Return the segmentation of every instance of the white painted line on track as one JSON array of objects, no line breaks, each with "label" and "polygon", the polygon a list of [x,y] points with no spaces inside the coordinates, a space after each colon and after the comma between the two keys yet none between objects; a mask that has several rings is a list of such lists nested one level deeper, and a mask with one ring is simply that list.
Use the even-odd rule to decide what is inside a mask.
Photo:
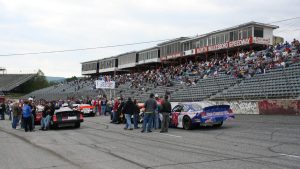
[{"label": "white painted line on track", "polygon": [[287,154],[281,154],[279,155],[284,156],[296,158],[300,158],[300,156]]},{"label": "white painted line on track", "polygon": [[183,136],[171,135],[173,134],[160,133],[160,134],[169,136],[174,137],[181,138]]}]

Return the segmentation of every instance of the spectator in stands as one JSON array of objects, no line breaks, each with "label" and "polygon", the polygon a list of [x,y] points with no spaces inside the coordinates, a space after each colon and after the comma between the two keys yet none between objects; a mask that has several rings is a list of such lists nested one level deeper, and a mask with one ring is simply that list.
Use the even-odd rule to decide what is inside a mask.
[{"label": "spectator in stands", "polygon": [[131,117],[134,113],[135,109],[135,105],[132,101],[131,97],[128,97],[128,99],[123,108],[122,111],[124,114],[126,120],[126,124],[124,128],[126,131],[127,129],[131,130],[133,129],[131,123]]},{"label": "spectator in stands", "polygon": [[24,103],[22,110],[23,120],[24,122],[24,126],[25,132],[28,132],[28,129],[31,133],[33,131],[32,124],[32,111],[29,105],[29,101],[27,100],[25,100]]},{"label": "spectator in stands", "polygon": [[147,131],[148,132],[153,132],[151,131],[153,115],[154,114],[157,107],[157,103],[155,99],[154,100],[154,95],[155,94],[151,93],[149,99],[146,101],[144,105],[145,109],[143,123],[143,128],[141,132],[145,132],[146,129]]},{"label": "spectator in stands", "polygon": [[169,122],[169,118],[171,111],[171,105],[169,101],[168,100],[168,95],[165,95],[163,102],[162,100],[161,109],[162,115],[163,117],[161,127],[161,131],[160,131],[161,133],[166,132],[168,132]]}]

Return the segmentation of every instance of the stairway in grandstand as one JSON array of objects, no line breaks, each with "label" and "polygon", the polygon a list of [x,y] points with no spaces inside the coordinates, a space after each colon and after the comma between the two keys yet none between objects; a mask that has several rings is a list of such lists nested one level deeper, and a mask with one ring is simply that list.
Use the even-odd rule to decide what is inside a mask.
[{"label": "stairway in grandstand", "polygon": [[7,92],[12,90],[22,84],[33,78],[37,74],[0,74],[0,91]]}]

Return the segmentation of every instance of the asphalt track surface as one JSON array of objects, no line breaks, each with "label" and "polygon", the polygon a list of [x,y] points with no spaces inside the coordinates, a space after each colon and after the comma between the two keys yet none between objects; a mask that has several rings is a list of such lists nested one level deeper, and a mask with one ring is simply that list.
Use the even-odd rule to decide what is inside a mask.
[{"label": "asphalt track surface", "polygon": [[272,116],[250,115],[237,115],[236,119],[225,123],[221,128],[207,128],[203,127],[188,131],[181,129],[169,129],[169,133],[163,135],[157,130],[151,133],[141,133],[139,128],[131,131],[123,129],[124,125],[118,125],[109,123],[109,117],[94,117],[86,118],[80,129],[64,129],[45,131],[36,130],[35,132],[27,133],[20,129],[16,130],[12,129],[8,120],[0,121],[0,169],[75,169],[79,168],[84,169],[110,169],[114,168],[119,169],[193,169],[197,168],[206,169],[243,169],[263,169],[300,168],[300,116]]}]

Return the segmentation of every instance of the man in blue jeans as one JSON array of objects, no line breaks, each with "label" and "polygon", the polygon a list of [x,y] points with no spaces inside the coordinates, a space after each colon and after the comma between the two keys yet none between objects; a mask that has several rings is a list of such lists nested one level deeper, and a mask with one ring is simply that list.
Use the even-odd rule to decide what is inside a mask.
[{"label": "man in blue jeans", "polygon": [[49,105],[45,105],[44,109],[42,113],[41,125],[41,129],[39,130],[48,130],[49,128],[50,121],[51,117],[51,111],[52,111],[50,106]]},{"label": "man in blue jeans", "polygon": [[30,105],[29,107],[29,102],[30,101],[26,100],[24,101],[24,105],[22,109],[22,113],[23,117],[24,125],[25,132],[28,132],[28,128],[31,133],[33,130],[32,126],[32,122],[31,117],[32,113],[31,110],[32,112]]},{"label": "man in blue jeans", "polygon": [[152,121],[154,113],[157,107],[157,104],[155,98],[154,100],[154,95],[152,92],[150,95],[150,98],[146,101],[144,105],[145,109],[143,123],[143,128],[141,132],[145,132],[147,126],[147,132],[152,132],[151,129],[152,125]]},{"label": "man in blue jeans", "polygon": [[21,114],[21,109],[18,103],[14,103],[12,108],[13,116],[12,128],[16,129],[17,126],[19,122],[19,117]]},{"label": "man in blue jeans", "polygon": [[123,113],[125,114],[126,124],[124,128],[125,129],[127,129],[132,130],[131,117],[132,116],[134,112],[135,106],[130,97],[129,97],[127,102],[125,104],[122,110]]}]

